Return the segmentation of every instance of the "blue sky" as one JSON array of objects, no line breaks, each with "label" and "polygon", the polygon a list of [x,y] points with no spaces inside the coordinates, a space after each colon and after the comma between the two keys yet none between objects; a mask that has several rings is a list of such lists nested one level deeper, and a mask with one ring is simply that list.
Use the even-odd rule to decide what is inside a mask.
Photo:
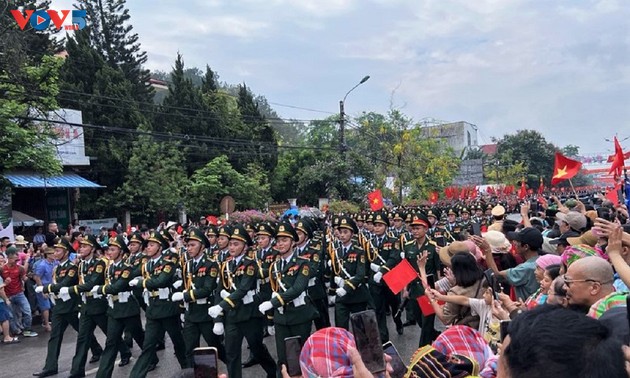
[{"label": "blue sky", "polygon": [[[135,31],[149,57],[148,68],[169,71],[179,50],[187,65],[203,68],[207,64],[229,83],[245,82],[255,93],[264,95],[283,118],[320,119],[327,114],[279,106],[284,104],[330,112],[338,112],[338,103],[345,93],[366,74],[372,78],[353,92],[346,101],[346,112],[353,116],[365,111],[386,112],[392,105],[417,120],[432,118],[448,121],[462,120],[478,125],[480,143],[489,143],[491,138],[524,129],[540,130],[547,139],[560,146],[575,144],[584,152],[612,152],[612,143],[604,141],[617,133],[621,139],[630,136],[630,4],[623,0],[567,0],[545,1],[504,0],[236,0],[232,1],[204,0],[173,1],[165,0],[132,0],[127,2]],[[71,0],[53,0],[52,9],[67,9]],[[630,140],[621,144],[630,150]]]}]

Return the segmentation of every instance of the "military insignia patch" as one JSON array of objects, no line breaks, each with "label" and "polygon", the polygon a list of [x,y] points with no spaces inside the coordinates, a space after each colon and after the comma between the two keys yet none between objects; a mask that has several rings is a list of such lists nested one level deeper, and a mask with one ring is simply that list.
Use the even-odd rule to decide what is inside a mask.
[{"label": "military insignia patch", "polygon": [[169,273],[170,273],[172,269],[170,265],[166,265],[163,269],[164,272]]},{"label": "military insignia patch", "polygon": [[210,275],[211,277],[215,277],[219,274],[218,273],[216,268],[212,268],[210,271]]},{"label": "military insignia patch", "polygon": [[97,265],[96,268],[96,272],[98,273],[102,273],[103,271],[104,270],[102,265]]},{"label": "military insignia patch", "polygon": [[122,276],[122,278],[126,278],[125,279],[129,277],[130,274],[128,270],[124,270],[126,271],[123,271]]},{"label": "military insignia patch", "polygon": [[68,276],[70,277],[74,277],[75,273],[75,270],[71,270],[68,272]]},{"label": "military insignia patch", "polygon": [[255,273],[255,267],[252,265],[248,266],[247,269],[246,274],[249,276],[253,276]]},{"label": "military insignia patch", "polygon": [[361,255],[360,260],[361,263],[365,263],[365,256],[363,255]]},{"label": "military insignia patch", "polygon": [[309,274],[309,267],[306,265],[305,264],[302,270],[302,274],[305,276],[308,276]]}]

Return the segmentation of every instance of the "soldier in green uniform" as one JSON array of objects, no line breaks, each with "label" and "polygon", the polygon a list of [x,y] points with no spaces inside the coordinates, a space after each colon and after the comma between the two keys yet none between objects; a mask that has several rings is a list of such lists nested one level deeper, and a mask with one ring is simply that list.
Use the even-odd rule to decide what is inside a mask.
[{"label": "soldier in green uniform", "polygon": [[[370,271],[369,288],[374,304],[381,340],[384,343],[389,340],[389,332],[387,326],[387,309],[394,315],[400,306],[400,301],[399,296],[392,293],[388,286],[381,282],[382,276],[396,266],[401,261],[400,250],[400,243],[399,239],[393,237],[389,237],[386,232],[389,226],[389,220],[386,214],[378,212],[374,216],[374,235],[370,242],[371,251],[367,251],[368,261],[370,261]],[[399,317],[394,319],[396,326],[397,334],[403,334],[403,326]]]},{"label": "soldier in green uniform", "polygon": [[[272,247],[275,242],[275,231],[269,223],[261,223],[258,227],[256,233],[256,248],[252,249],[250,255],[257,263],[258,294],[261,302],[269,300],[272,292],[270,283],[269,270],[271,264],[275,261],[277,253]],[[273,312],[270,311],[266,314],[268,329],[273,325]],[[267,329],[266,334],[270,334]]]},{"label": "soldier in green uniform", "polygon": [[170,338],[173,343],[177,360],[182,368],[186,367],[185,346],[182,334],[179,316],[180,312],[177,303],[171,301],[172,284],[175,276],[176,264],[164,258],[161,250],[169,248],[168,242],[156,231],[150,233],[146,241],[145,253],[149,260],[142,267],[142,275],[131,280],[129,285],[133,287],[137,286],[143,288],[143,298],[147,304],[146,315],[145,338],[142,348],[142,352],[131,371],[130,378],[145,377],[153,361],[157,344],[165,331],[169,334]]},{"label": "soldier in green uniform", "polygon": [[[73,361],[70,377],[84,377],[88,350],[91,339],[94,338],[94,332],[97,326],[105,333],[107,329],[107,300],[101,296],[94,297],[91,291],[95,286],[104,284],[107,266],[106,259],[96,259],[95,254],[96,250],[101,248],[99,243],[93,235],[86,235],[80,243],[79,254],[81,258],[78,268],[79,281],[76,286],[60,288],[60,294],[66,294],[70,291],[81,298],[79,326],[75,355]],[[131,352],[126,344],[121,344],[121,358],[128,363],[131,356]]]},{"label": "soldier in green uniform", "polygon": [[223,361],[225,361],[225,350],[221,342],[221,338],[213,333],[214,321],[208,314],[208,309],[214,301],[214,294],[216,289],[219,269],[218,263],[214,257],[205,255],[205,249],[211,244],[201,230],[192,227],[188,233],[186,240],[189,259],[184,265],[183,278],[184,283],[183,292],[174,292],[171,299],[175,302],[183,301],[185,305],[184,325],[183,334],[186,347],[185,353],[188,367],[193,368],[193,350],[200,346],[200,336],[203,336],[208,346],[217,348],[219,357]]},{"label": "soldier in green uniform", "polygon": [[392,220],[393,224],[390,230],[394,237],[399,238],[404,235],[406,231],[404,223],[404,219],[405,215],[401,210],[394,212]]},{"label": "soldier in green uniform", "polygon": [[319,330],[326,327],[330,327],[330,320],[328,312],[328,299],[324,282],[325,269],[324,246],[320,240],[314,240],[314,229],[318,226],[309,218],[304,218],[297,222],[295,229],[298,236],[296,250],[299,256],[309,259],[310,263],[310,275],[308,285],[308,295],[313,303],[318,313],[318,317],[314,319],[315,328]]},{"label": "soldier in green uniform", "polygon": [[206,228],[205,233],[210,245],[211,246],[206,249],[206,253],[210,256],[214,255],[218,248],[217,242],[218,232],[216,226],[212,225],[208,225]]},{"label": "soldier in green uniform", "polygon": [[[106,272],[105,283],[101,286],[97,285],[90,291],[94,297],[101,295],[106,297],[108,305],[108,317],[105,349],[102,356],[96,378],[108,378],[112,376],[117,350],[122,347],[120,339],[124,331],[128,331],[139,346],[144,344],[144,335],[140,315],[140,307],[136,298],[132,293],[129,283],[133,276],[133,267],[125,263],[123,256],[128,250],[123,237],[119,235],[109,239],[108,244],[107,256],[110,262]],[[154,356],[153,366],[157,365],[157,356]],[[120,366],[127,365],[121,360]]]},{"label": "soldier in green uniform", "polygon": [[367,280],[365,251],[352,240],[358,231],[355,222],[349,217],[345,216],[340,218],[338,229],[339,235],[340,247],[335,250],[331,260],[331,265],[333,273],[331,277],[331,287],[334,282],[336,287],[335,292],[335,326],[349,330],[349,318],[351,313],[363,311],[372,306],[372,301],[366,284]]},{"label": "soldier in green uniform", "polygon": [[458,213],[453,208],[449,208],[447,215],[447,221],[445,225],[445,228],[447,232],[447,236],[449,243],[453,241],[459,241],[459,237],[461,232],[461,224],[457,220]]},{"label": "soldier in green uniform", "polygon": [[287,364],[284,341],[286,337],[300,336],[304,342],[310,336],[312,325],[312,320],[317,317],[317,311],[307,295],[308,282],[310,278],[310,260],[298,255],[295,250],[295,244],[298,240],[298,235],[289,222],[278,224],[276,231],[276,248],[279,257],[273,264],[270,270],[270,281],[272,285],[273,292],[271,300],[261,303],[258,308],[262,314],[274,308],[275,335],[278,360],[278,364]]},{"label": "soldier in green uniform", "polygon": [[[141,275],[141,266],[148,260],[142,252],[142,247],[144,240],[140,232],[134,232],[129,237],[126,249],[128,252],[124,254],[128,257],[123,257],[124,263],[132,268],[131,279]],[[146,310],[146,305],[142,298],[142,288],[136,287],[131,290],[137,302],[142,310]],[[131,349],[133,342],[133,337],[127,328],[124,332],[124,341]],[[141,348],[143,344],[139,344],[138,347]]]},{"label": "soldier in green uniform", "polygon": [[[428,258],[426,266],[426,273],[434,275],[437,281],[441,268],[441,264],[438,253],[436,251],[436,244],[432,242],[426,237],[426,233],[429,226],[429,222],[423,214],[415,214],[411,224],[411,231],[414,239],[408,242],[404,246],[404,256],[417,272],[419,277],[419,270],[417,260],[424,252],[428,252]],[[418,305],[417,298],[424,294],[424,287],[418,277],[408,285],[403,291],[403,298],[408,299],[412,305],[414,310],[416,319],[419,319],[418,323],[421,328],[421,334],[419,344],[420,347],[431,343],[437,336],[434,326],[435,315],[423,316]]]},{"label": "soldier in green uniform", "polygon": [[[79,297],[74,292],[64,290],[65,294],[60,293],[61,288],[69,288],[77,284],[79,278],[78,271],[78,267],[67,259],[70,253],[74,251],[66,238],[58,238],[54,240],[55,258],[59,263],[53,273],[53,283],[45,286],[39,286],[35,288],[36,293],[50,294],[49,295],[54,304],[54,308],[52,312],[52,329],[48,345],[46,360],[45,365],[42,371],[33,374],[34,376],[45,377],[57,374],[58,370],[58,360],[64,333],[69,324],[75,331],[79,331],[78,306],[79,302]],[[95,338],[92,338],[91,347],[93,355],[100,357],[102,349],[98,344]]]},{"label": "soldier in green uniform", "polygon": [[242,225],[234,225],[229,242],[229,257],[221,266],[219,287],[220,295],[216,297],[217,304],[209,308],[208,313],[211,317],[216,319],[213,332],[218,335],[225,333],[225,343],[228,374],[230,378],[242,378],[241,354],[242,342],[245,337],[255,358],[265,371],[269,378],[276,376],[276,367],[273,359],[263,343],[263,336],[264,318],[258,310],[259,302],[256,301],[256,279],[257,263],[247,255],[247,249],[254,244]]},{"label": "soldier in green uniform", "polygon": [[229,257],[229,250],[228,248],[230,236],[232,231],[232,227],[228,225],[223,225],[225,226],[220,227],[218,231],[217,243],[217,247],[215,251],[215,255],[216,259],[220,265],[224,263]]}]

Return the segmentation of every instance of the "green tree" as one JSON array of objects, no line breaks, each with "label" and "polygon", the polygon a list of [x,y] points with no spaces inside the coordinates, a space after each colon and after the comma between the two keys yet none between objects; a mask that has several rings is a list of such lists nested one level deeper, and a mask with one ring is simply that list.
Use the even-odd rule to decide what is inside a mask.
[{"label": "green tree", "polygon": [[231,165],[227,156],[223,155],[214,159],[193,174],[190,180],[190,184],[187,188],[186,205],[190,211],[202,213],[219,211],[219,204],[222,197],[229,195],[234,198],[237,208],[241,210],[254,208],[263,209],[270,199],[268,182],[265,173],[257,166],[253,164],[247,167],[244,173],[237,172]]},{"label": "green tree", "polygon": [[188,185],[188,180],[185,173],[181,168],[181,162],[183,158],[180,146],[172,141],[164,142],[158,141],[149,135],[142,135],[133,144],[131,157],[128,162],[128,171],[123,184],[115,193],[116,202],[102,201],[101,206],[115,207],[119,212],[130,210],[133,222],[155,222],[156,215],[160,214],[173,216],[177,214],[178,208],[183,206],[184,190]]},{"label": "green tree", "polygon": [[553,169],[555,152],[558,148],[546,140],[540,132],[532,130],[519,130],[515,134],[507,135],[497,141],[497,158],[501,165],[509,166],[514,164],[523,163],[525,170],[527,182],[530,187],[537,187],[539,183],[539,177],[551,178]]}]

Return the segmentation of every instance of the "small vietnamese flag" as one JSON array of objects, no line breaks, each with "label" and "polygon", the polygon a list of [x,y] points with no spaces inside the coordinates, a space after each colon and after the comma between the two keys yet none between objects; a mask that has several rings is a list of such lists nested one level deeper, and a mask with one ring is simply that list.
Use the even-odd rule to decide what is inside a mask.
[{"label": "small vietnamese flag", "polygon": [[373,211],[377,211],[383,208],[384,204],[383,205],[383,200],[382,193],[380,189],[378,189],[374,191],[367,194],[368,201],[370,205],[371,210]]},{"label": "small vietnamese flag", "polygon": [[543,194],[545,188],[544,186],[544,182],[542,177],[540,177],[540,183],[538,189],[538,194],[541,195]]},{"label": "small vietnamese flag", "polygon": [[521,181],[521,186],[519,190],[518,195],[519,199],[523,199],[525,198],[527,194],[527,190],[526,185],[524,177]]},{"label": "small vietnamese flag", "polygon": [[615,205],[619,205],[619,199],[618,192],[620,188],[621,190],[621,183],[617,183],[619,184],[615,184],[614,188],[606,193],[605,197]]},{"label": "small vietnamese flag", "polygon": [[580,170],[582,166],[581,162],[563,156],[560,152],[555,152],[555,161],[553,175],[551,182],[551,185],[555,185],[564,180],[570,179],[576,175]]},{"label": "small vietnamese flag", "polygon": [[434,192],[431,192],[429,197],[429,201],[431,204],[435,204],[437,203],[439,198],[439,193],[436,191],[432,191]]},{"label": "small vietnamese flag", "polygon": [[615,177],[620,177],[625,164],[624,159],[625,157],[621,146],[616,136],[615,135],[614,141],[615,152],[609,173],[614,173]]},{"label": "small vietnamese flag", "polygon": [[402,291],[404,287],[417,278],[418,278],[418,274],[410,264],[407,259],[403,259],[401,262],[383,276],[383,279],[387,285],[390,289],[395,295]]}]

